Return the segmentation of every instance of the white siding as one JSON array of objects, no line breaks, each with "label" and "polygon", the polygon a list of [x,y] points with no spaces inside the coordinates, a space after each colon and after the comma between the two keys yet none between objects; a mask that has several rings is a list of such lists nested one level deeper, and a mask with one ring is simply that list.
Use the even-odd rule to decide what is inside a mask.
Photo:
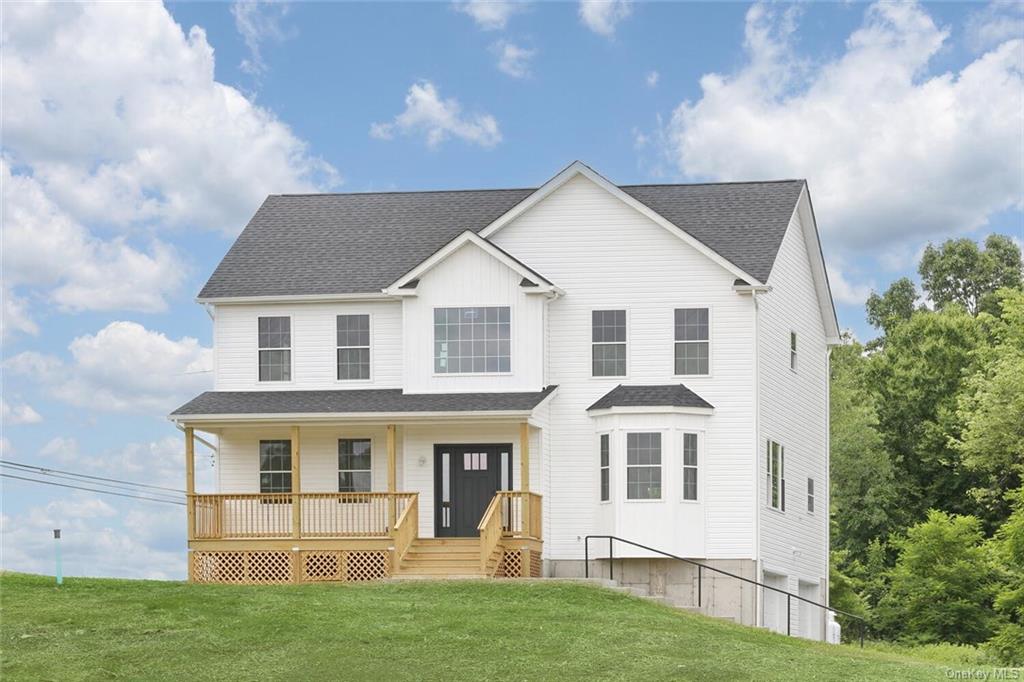
[{"label": "white siding", "polygon": [[[401,388],[401,302],[368,302],[296,303],[252,305],[220,305],[216,307],[214,326],[215,342],[215,390],[270,390],[376,388]],[[336,366],[336,316],[342,314],[370,314],[371,331],[371,381],[338,381]],[[259,316],[291,316],[292,382],[258,382],[258,320]]]},{"label": "white siding", "polygon": [[[812,279],[804,229],[811,229],[808,215],[802,210],[795,214],[780,249],[769,281],[773,288],[771,292],[758,298],[759,394],[760,434],[758,453],[760,525],[760,555],[767,570],[788,576],[786,589],[796,593],[799,580],[814,583],[822,582],[827,575],[828,478],[826,468],[827,428],[827,349],[824,329]],[[785,447],[785,512],[770,509],[767,504],[767,466],[766,443],[770,438]],[[807,483],[809,476],[815,480],[816,503],[814,514],[808,513],[806,501]],[[798,364],[795,373],[790,367],[790,331],[796,331],[798,340]],[[799,617],[794,604],[793,622]]]},{"label": "white siding", "polygon": [[[416,289],[416,295],[404,299],[405,389],[410,392],[465,392],[538,391],[543,388],[542,332],[544,296],[524,293],[520,286],[521,276],[475,245],[467,243],[423,276]],[[511,374],[434,374],[433,310],[437,307],[459,307],[464,306],[509,306],[511,310]]]},{"label": "white siding", "polygon": [[[558,559],[583,558],[582,536],[599,531],[598,472],[594,422],[585,409],[618,383],[651,384],[684,383],[715,406],[715,415],[707,420],[704,475],[706,498],[705,550],[710,558],[751,558],[754,551],[754,522],[751,501],[754,495],[754,314],[751,298],[738,296],[731,288],[734,276],[679,239],[579,175],[491,237],[494,242],[566,291],[565,296],[551,303],[547,312],[548,374],[544,383],[560,385],[550,407],[549,468],[545,505],[550,531],[545,539],[545,556]],[[675,307],[709,307],[711,311],[712,376],[673,378],[673,311]],[[591,378],[591,310],[597,308],[626,308],[629,312],[628,378]],[[670,528],[664,527],[662,545],[673,545]],[[665,463],[675,471],[677,461]]]}]

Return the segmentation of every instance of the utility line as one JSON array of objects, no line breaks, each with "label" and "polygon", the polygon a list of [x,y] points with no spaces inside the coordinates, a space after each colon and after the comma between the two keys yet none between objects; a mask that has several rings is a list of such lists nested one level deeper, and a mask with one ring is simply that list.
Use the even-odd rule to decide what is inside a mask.
[{"label": "utility line", "polygon": [[[39,471],[33,468],[23,467],[16,467],[9,464],[0,462],[0,467],[6,467],[18,473],[29,473],[35,475],[43,475],[49,477],[67,480],[77,483],[87,483],[104,487],[135,493],[149,493],[149,491],[144,490],[128,485],[120,485],[112,483],[84,481],[74,475],[66,475],[45,470]],[[151,495],[168,498],[180,498],[180,494],[174,493],[165,493],[154,491]]]},{"label": "utility line", "polygon": [[11,474],[0,472],[0,477],[15,479],[60,487],[80,490],[137,499],[154,502],[158,502],[185,506],[185,502],[178,502],[170,500],[115,492],[106,490],[69,485],[61,483],[17,476]]},{"label": "utility line", "polygon": [[184,490],[135,482],[77,473],[68,471],[36,466],[0,459],[0,464],[26,469],[45,474],[50,475],[54,473],[65,474],[81,478],[124,484],[138,487],[184,494]]}]

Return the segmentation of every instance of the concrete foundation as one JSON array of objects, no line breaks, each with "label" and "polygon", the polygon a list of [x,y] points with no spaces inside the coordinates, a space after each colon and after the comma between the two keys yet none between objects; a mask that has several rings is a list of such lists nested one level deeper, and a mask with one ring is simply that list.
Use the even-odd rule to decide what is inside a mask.
[{"label": "concrete foundation", "polygon": [[[590,577],[607,579],[611,578],[621,586],[630,588],[638,593],[657,598],[670,605],[695,611],[714,617],[726,618],[745,625],[757,626],[757,587],[732,577],[718,574],[711,570],[699,570],[697,566],[668,558],[616,558],[611,576],[607,559],[591,560],[590,565]],[[702,564],[753,580],[757,579],[755,561],[748,559],[711,559],[698,561]],[[584,562],[580,560],[545,560],[544,572],[545,577],[580,578],[584,576]],[[698,582],[698,572],[703,574]]]}]

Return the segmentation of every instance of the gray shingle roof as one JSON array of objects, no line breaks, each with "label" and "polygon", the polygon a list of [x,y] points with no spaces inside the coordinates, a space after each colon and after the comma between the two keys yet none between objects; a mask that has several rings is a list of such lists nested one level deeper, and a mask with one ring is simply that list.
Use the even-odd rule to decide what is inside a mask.
[{"label": "gray shingle roof", "polygon": [[207,391],[175,410],[170,416],[182,416],[252,414],[307,414],[453,412],[478,411],[498,412],[531,410],[555,390],[556,386],[550,386],[538,392],[428,394],[406,394],[400,389],[318,390],[258,391]]},{"label": "gray shingle roof", "polygon": [[[199,298],[343,294],[379,292],[465,230],[478,232],[535,191],[525,189],[298,195],[269,195],[224,257],[200,293]],[[649,185],[621,186],[623,190],[760,281],[766,281],[804,182],[794,181],[686,185]]]},{"label": "gray shingle roof", "polygon": [[624,385],[620,384],[602,397],[587,409],[591,410],[604,409],[615,407],[660,407],[664,406],[679,407],[713,408],[711,404],[682,384],[662,385]]}]

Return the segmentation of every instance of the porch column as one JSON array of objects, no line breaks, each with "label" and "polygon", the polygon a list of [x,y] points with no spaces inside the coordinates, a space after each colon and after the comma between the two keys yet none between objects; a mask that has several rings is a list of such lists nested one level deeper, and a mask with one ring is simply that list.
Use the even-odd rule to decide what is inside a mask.
[{"label": "porch column", "polygon": [[393,534],[397,519],[397,513],[396,500],[394,495],[397,491],[396,474],[396,426],[393,424],[388,424],[386,428],[387,475],[387,491],[389,494],[388,510],[389,508],[389,529]]},{"label": "porch column", "polygon": [[[525,493],[530,491],[529,470],[529,425],[526,421],[520,424],[520,449],[521,471],[520,475],[521,481],[520,489]],[[524,495],[521,500],[522,512],[522,531],[524,536],[530,536],[530,508],[528,496]]]},{"label": "porch column", "polygon": [[301,451],[300,440],[300,429],[299,425],[292,425],[291,430],[291,455],[292,509],[292,538],[301,538],[301,503],[299,495],[301,493],[300,466]]},{"label": "porch column", "polygon": [[194,498],[195,476],[194,447],[195,443],[193,426],[184,428],[185,439],[186,490],[187,512],[187,540],[193,540],[195,533],[195,502]]}]

